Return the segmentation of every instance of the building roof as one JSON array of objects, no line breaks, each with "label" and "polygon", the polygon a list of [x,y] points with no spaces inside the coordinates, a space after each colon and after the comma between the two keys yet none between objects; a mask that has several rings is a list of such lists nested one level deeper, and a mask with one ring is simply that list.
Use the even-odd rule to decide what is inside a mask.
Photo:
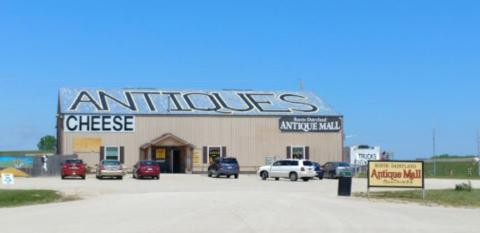
[{"label": "building roof", "polygon": [[145,89],[77,89],[62,88],[59,92],[59,114],[113,114],[136,115],[229,115],[262,116],[341,116],[320,97],[311,92],[301,91],[279,91],[225,90],[216,91],[204,90],[179,90]]}]

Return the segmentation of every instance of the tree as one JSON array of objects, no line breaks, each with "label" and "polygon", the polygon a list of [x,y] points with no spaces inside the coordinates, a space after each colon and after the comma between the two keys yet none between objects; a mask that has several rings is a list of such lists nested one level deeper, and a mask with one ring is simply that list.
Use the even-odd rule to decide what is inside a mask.
[{"label": "tree", "polygon": [[55,151],[56,149],[57,141],[55,136],[49,135],[45,135],[47,136],[42,137],[37,145],[38,149],[44,151]]}]

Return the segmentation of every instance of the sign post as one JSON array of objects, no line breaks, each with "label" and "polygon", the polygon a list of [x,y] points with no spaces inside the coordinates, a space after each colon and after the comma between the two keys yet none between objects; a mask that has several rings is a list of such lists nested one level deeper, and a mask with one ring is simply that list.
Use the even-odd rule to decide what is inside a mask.
[{"label": "sign post", "polygon": [[368,161],[368,193],[370,188],[374,187],[383,188],[418,188],[422,189],[422,196],[424,200],[426,198],[426,194],[424,178],[424,165],[423,161]]}]

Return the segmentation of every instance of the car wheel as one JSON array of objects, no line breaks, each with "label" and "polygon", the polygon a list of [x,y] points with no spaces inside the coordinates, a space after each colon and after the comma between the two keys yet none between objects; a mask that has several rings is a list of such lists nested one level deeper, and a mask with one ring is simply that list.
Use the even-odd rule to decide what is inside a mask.
[{"label": "car wheel", "polygon": [[268,177],[268,172],[266,171],[262,171],[260,175],[262,179],[262,180],[266,180]]},{"label": "car wheel", "polygon": [[275,180],[277,181],[281,178],[278,177],[276,177]]},{"label": "car wheel", "polygon": [[119,180],[123,180],[123,176],[121,176],[117,178],[121,179]]},{"label": "car wheel", "polygon": [[64,180],[65,178],[65,176],[61,176],[61,179]]},{"label": "car wheel", "polygon": [[307,182],[311,179],[307,178],[303,178],[301,179],[305,182]]},{"label": "car wheel", "polygon": [[298,180],[298,176],[297,173],[293,172],[292,171],[289,175],[290,181],[297,181]]},{"label": "car wheel", "polygon": [[319,180],[322,180],[323,178],[323,176],[319,176]]},{"label": "car wheel", "polygon": [[160,178],[160,176],[156,176],[156,179],[159,180]]},{"label": "car wheel", "polygon": [[225,176],[228,178],[229,178],[232,176],[230,175]]},{"label": "car wheel", "polygon": [[237,175],[236,173],[234,176],[235,179],[238,179],[239,177],[238,173]]},{"label": "car wheel", "polygon": [[212,177],[212,173],[210,172],[208,172],[208,177]]},{"label": "car wheel", "polygon": [[86,176],[81,176],[81,179],[84,180],[86,179]]}]

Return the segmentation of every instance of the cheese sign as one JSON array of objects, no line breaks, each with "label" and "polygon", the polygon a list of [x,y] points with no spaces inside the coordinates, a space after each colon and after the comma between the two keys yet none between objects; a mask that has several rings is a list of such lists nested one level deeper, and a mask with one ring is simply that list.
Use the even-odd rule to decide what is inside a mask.
[{"label": "cheese sign", "polygon": [[111,133],[120,132],[135,132],[135,116],[129,115],[65,115],[64,120],[64,130],[67,132],[107,132]]},{"label": "cheese sign", "polygon": [[422,161],[369,161],[368,166],[368,187],[379,187],[402,188],[424,188],[424,165]]}]

